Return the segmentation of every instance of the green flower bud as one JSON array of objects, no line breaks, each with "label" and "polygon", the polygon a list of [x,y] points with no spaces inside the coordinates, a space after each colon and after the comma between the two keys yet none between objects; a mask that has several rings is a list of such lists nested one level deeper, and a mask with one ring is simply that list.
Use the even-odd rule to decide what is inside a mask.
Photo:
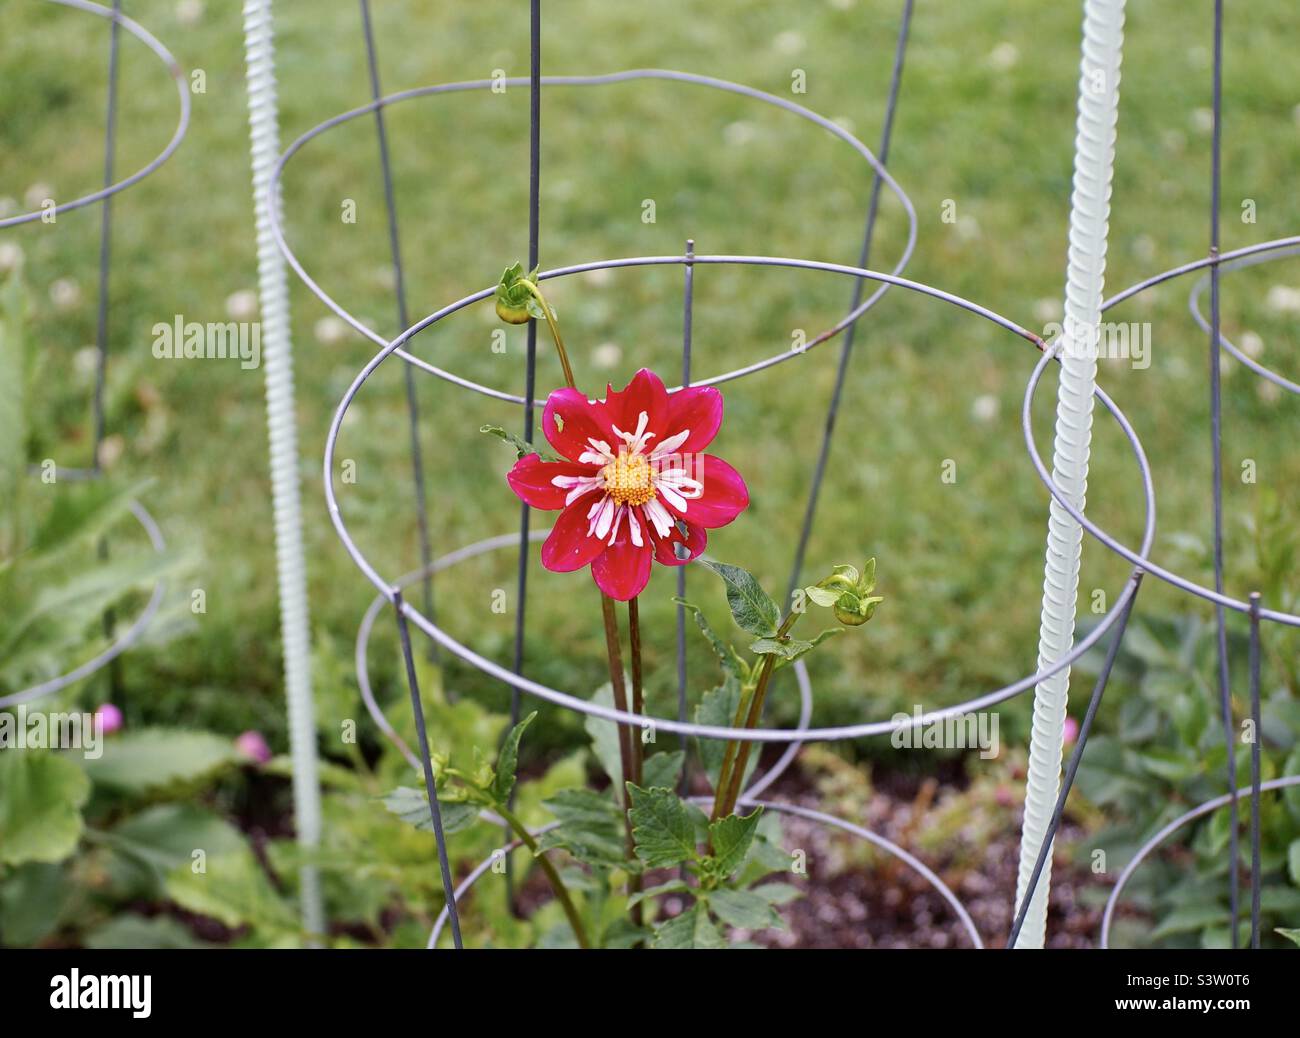
[{"label": "green flower bud", "polygon": [[495,293],[495,309],[498,317],[507,323],[517,325],[526,323],[533,318],[544,319],[544,314],[532,293],[524,283],[527,279],[535,281],[537,274],[537,269],[525,276],[521,263],[516,263],[504,271]]},{"label": "green flower bud", "polygon": [[871,596],[875,586],[876,559],[870,558],[860,573],[853,565],[842,564],[834,566],[831,574],[813,586],[804,589],[806,597],[815,604],[832,608],[837,620],[846,626],[859,626],[871,619],[877,605],[883,600],[883,596]]}]

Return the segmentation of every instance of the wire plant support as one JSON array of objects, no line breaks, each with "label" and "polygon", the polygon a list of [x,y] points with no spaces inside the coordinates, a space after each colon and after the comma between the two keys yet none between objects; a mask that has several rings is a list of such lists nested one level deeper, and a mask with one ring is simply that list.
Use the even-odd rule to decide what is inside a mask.
[{"label": "wire plant support", "polygon": [[[95,16],[108,22],[108,76],[103,143],[102,188],[66,202],[50,199],[46,207],[0,219],[0,230],[39,223],[57,225],[57,217],[98,204],[100,211],[95,337],[95,378],[91,401],[91,429],[90,458],[84,467],[57,467],[57,479],[72,481],[94,480],[102,477],[102,447],[106,436],[105,393],[111,323],[110,292],[112,272],[112,203],[115,197],[156,171],[173,155],[188,132],[191,114],[191,98],[185,73],[167,48],[141,24],[123,13],[121,0],[107,6],[84,0],[47,0],[55,5]],[[119,103],[119,45],[122,31],[139,41],[162,63],[178,94],[178,120],[172,135],[158,155],[137,170],[117,180],[115,157]],[[116,661],[144,638],[163,603],[167,588],[165,579],[156,581],[140,614],[122,628],[111,611],[103,619],[108,645],[92,658],[74,666],[63,673],[1,696],[0,709],[7,709],[53,695],[107,668],[113,685],[117,686]],[[132,500],[129,510],[158,556],[168,549],[159,524],[141,502]],[[107,541],[100,541],[100,557],[107,557]]]},{"label": "wire plant support", "polygon": [[[851,833],[902,861],[940,894],[975,948],[986,944],[967,911],[940,876],[908,851],[856,823],[765,796],[805,743],[879,736],[992,707],[1033,689],[1035,706],[1024,825],[1009,947],[1044,946],[1053,843],[1142,584],[1154,578],[1213,605],[1217,616],[1220,705],[1229,761],[1227,792],[1191,810],[1150,838],[1116,880],[1101,926],[1100,944],[1107,946],[1117,899],[1142,861],[1183,825],[1227,805],[1235,813],[1240,795],[1250,800],[1250,930],[1252,947],[1259,944],[1259,806],[1262,793],[1300,784],[1300,775],[1261,781],[1258,742],[1252,746],[1250,787],[1236,790],[1224,623],[1228,610],[1247,616],[1251,631],[1250,704],[1258,732],[1261,671],[1259,641],[1263,622],[1300,627],[1300,616],[1271,607],[1256,594],[1237,599],[1224,590],[1219,349],[1227,349],[1259,375],[1298,395],[1300,386],[1243,357],[1220,333],[1220,282],[1223,271],[1300,251],[1300,236],[1278,239],[1220,255],[1218,233],[1223,3],[1215,1],[1210,255],[1151,276],[1105,300],[1103,282],[1118,106],[1125,0],[1085,0],[1066,290],[1066,333],[1050,344],[1030,328],[967,298],[904,276],[918,237],[915,207],[886,165],[903,78],[914,3],[903,1],[880,142],[875,152],[842,126],[798,103],[745,85],[680,70],[636,69],[592,75],[545,75],[541,67],[541,0],[530,0],[530,75],[504,81],[529,90],[529,269],[540,256],[541,115],[553,88],[598,88],[608,84],[668,82],[726,92],[778,108],[830,134],[867,163],[872,179],[857,262],[754,254],[710,254],[688,239],[681,253],[596,259],[540,271],[540,280],[562,279],[597,270],[681,267],[681,387],[722,384],[798,358],[842,335],[836,374],[809,486],[789,583],[796,587],[817,513],[818,498],[860,321],[888,290],[906,292],[988,323],[1036,353],[1026,378],[1021,421],[1028,461],[1049,494],[1049,523],[1038,659],[1033,672],[957,704],[900,720],[871,718],[822,728],[813,724],[814,685],[802,661],[793,666],[802,705],[794,727],[743,729],[687,722],[685,613],[676,612],[676,715],[663,718],[605,706],[533,680],[525,673],[529,545],[550,532],[536,529],[525,505],[517,528],[434,556],[439,502],[426,499],[419,445],[418,378],[428,375],[459,389],[520,407],[524,439],[532,437],[537,400],[535,323],[529,322],[521,395],[476,382],[417,353],[420,334],[452,315],[492,300],[494,285],[472,293],[412,322],[408,312],[384,110],[424,98],[492,88],[493,79],[445,83],[383,95],[368,1],[359,0],[372,97],[368,102],[326,120],[294,140],[267,170],[265,234],[301,281],[326,307],[378,348],[346,389],[332,417],[322,456],[326,510],[345,551],[377,592],[357,631],[356,669],[363,702],[380,729],[423,776],[447,903],[428,938],[431,949],[448,927],[455,948],[463,945],[456,904],[491,867],[491,858],[454,883],[432,771],[414,656],[413,628],[444,658],[457,658],[511,689],[513,721],[525,695],[637,731],[645,724],[677,736],[785,745],[785,753],[751,780],[740,800]],[[1097,380],[1096,333],[1105,311],[1157,285],[1201,270],[1208,274],[1210,316],[1200,316],[1201,284],[1191,289],[1191,312],[1209,333],[1215,545],[1215,586],[1207,588],[1152,561],[1157,519],[1153,473],[1137,429]],[[351,313],[316,281],[287,240],[279,187],[287,165],[319,136],[358,118],[375,120],[401,331],[386,338]],[[335,485],[336,453],[344,419],[369,379],[394,358],[403,363],[421,554],[419,568],[394,576],[382,573],[355,543]],[[759,362],[715,372],[693,336],[693,310],[715,267],[762,268],[849,279],[850,301],[844,317],[799,349],[777,349]],[[512,549],[518,553],[516,625],[510,659],[502,663],[482,655],[441,627],[432,609],[435,575],[479,555]],[[1084,506],[1094,410],[1098,406],[1128,444],[1144,512],[1138,546],[1127,546],[1087,517]],[[389,608],[397,626],[417,735],[415,748],[403,741],[376,701],[367,668],[370,633]],[[1076,638],[1073,620],[1084,533],[1133,567],[1108,610],[1085,636]],[[1063,734],[1070,669],[1087,651],[1105,644],[1105,657],[1062,777]],[[1055,440],[1050,467],[1035,442],[1030,415],[1038,388],[1054,363],[1060,372]],[[873,268],[873,238],[882,191],[894,196],[909,225],[900,255]],[[1239,880],[1234,825],[1230,883],[1234,940]],[[677,593],[684,594],[688,573],[678,570]],[[418,584],[422,609],[406,596]]]}]

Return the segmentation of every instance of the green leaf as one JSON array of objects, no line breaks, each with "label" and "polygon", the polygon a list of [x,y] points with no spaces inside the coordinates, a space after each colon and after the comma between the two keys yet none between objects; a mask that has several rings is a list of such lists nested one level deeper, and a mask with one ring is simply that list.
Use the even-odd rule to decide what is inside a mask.
[{"label": "green leaf", "polygon": [[1295,886],[1300,886],[1300,837],[1290,843],[1288,850],[1288,870],[1291,881]]},{"label": "green leaf", "polygon": [[756,892],[724,889],[711,892],[708,896],[709,909],[725,924],[743,929],[756,930],[784,926],[783,921],[770,902]]},{"label": "green leaf", "polygon": [[[26,476],[27,423],[25,397],[27,378],[27,351],[25,331],[25,298],[20,270],[13,270],[0,288],[0,498],[7,506],[14,501]],[[6,531],[0,531],[0,546],[6,549],[2,554],[7,554],[10,546],[4,544]]]},{"label": "green leaf", "polygon": [[681,879],[670,881],[648,889],[634,893],[627,900],[627,907],[630,908],[646,900],[674,893],[693,893],[692,888]]},{"label": "green leaf", "polygon": [[58,929],[64,911],[72,901],[76,890],[63,866],[37,862],[28,862],[11,871],[0,884],[0,943],[8,947],[30,948]]},{"label": "green leaf", "polygon": [[244,837],[235,827],[211,811],[190,803],[159,804],[129,818],[111,830],[94,834],[97,840],[112,848],[123,860],[122,870],[132,883],[133,892],[145,897],[160,897],[165,877],[179,865],[193,860],[194,851],[200,850],[209,856],[233,853],[247,846]]},{"label": "green leaf", "polygon": [[169,916],[144,917],[132,914],[114,917],[86,935],[85,944],[87,948],[128,950],[145,949],[199,949],[218,947],[214,944],[196,938],[183,924]]},{"label": "green leaf", "polygon": [[191,864],[183,864],[171,872],[166,882],[167,895],[186,910],[215,919],[231,929],[251,924],[261,930],[295,935],[299,930],[297,909],[274,888],[259,862],[248,849],[236,853],[209,857],[204,864],[204,871],[196,872]]},{"label": "green leaf", "polygon": [[723,642],[713,630],[702,610],[696,605],[682,598],[674,597],[672,601],[691,611],[697,625],[709,643],[714,653],[717,657],[725,673],[739,676],[737,661],[733,651],[730,646]]},{"label": "green leaf", "polygon": [[669,867],[698,858],[695,842],[695,826],[683,803],[671,790],[664,788],[643,789],[629,782],[627,786],[631,800],[631,816],[636,855],[648,868]]},{"label": "green leaf", "polygon": [[495,770],[496,774],[489,791],[498,803],[506,804],[515,785],[518,760],[518,751],[521,738],[526,728],[537,716],[538,712],[534,711],[513,727],[506,737],[499,753]]},{"label": "green leaf", "polygon": [[561,848],[588,865],[627,868],[623,812],[609,797],[588,789],[566,789],[545,800],[544,804],[561,823],[558,827],[543,834],[538,843],[542,849]]},{"label": "green leaf", "polygon": [[833,607],[839,599],[841,591],[812,586],[804,588],[805,595],[815,604],[824,607]]},{"label": "green leaf", "polygon": [[674,950],[697,949],[718,949],[726,947],[725,940],[711,921],[704,907],[697,903],[679,915],[663,923],[656,929],[653,947],[657,949]]},{"label": "green leaf", "polygon": [[[610,780],[616,801],[623,803],[621,791],[623,778],[621,754],[619,744],[618,726],[613,722],[604,720],[593,715],[587,715],[584,721],[584,727],[592,743],[591,750],[597,761]],[[607,682],[595,691],[591,698],[593,704],[613,709],[613,693],[611,683]]]},{"label": "green leaf", "polygon": [[774,669],[778,669],[791,664],[816,648],[830,638],[845,632],[845,627],[833,627],[822,631],[810,641],[800,641],[794,644],[801,646],[798,650],[786,657],[779,659]]},{"label": "green leaf", "polygon": [[81,836],[83,825],[81,810],[89,795],[90,783],[81,768],[67,756],[52,751],[10,749],[0,750],[0,864],[19,865],[28,862],[57,863],[73,853]]},{"label": "green leaf", "polygon": [[1300,928],[1276,928],[1275,931],[1285,938],[1300,946]]},{"label": "green leaf", "polygon": [[751,643],[750,650],[759,655],[774,655],[787,662],[792,661],[814,648],[813,642],[789,638],[782,640],[774,638],[760,638]]},{"label": "green leaf", "polygon": [[560,460],[557,455],[546,449],[540,449],[517,435],[509,432],[500,426],[485,424],[480,427],[479,432],[495,436],[512,446],[516,450],[517,458],[521,459],[532,454],[537,454],[542,461],[554,462]]},{"label": "green leaf", "polygon": [[684,760],[684,753],[680,751],[662,751],[644,758],[642,777],[646,788],[660,787],[673,788],[677,786]]},{"label": "green leaf", "polygon": [[753,887],[752,892],[773,905],[782,905],[792,902],[803,895],[803,890],[791,884],[780,882],[772,882]]},{"label": "green leaf", "polygon": [[[705,692],[695,710],[694,719],[697,724],[724,727],[732,727],[741,702],[742,689],[735,675],[728,674],[723,685]],[[725,752],[725,742],[717,739],[696,739],[697,752],[712,785],[715,789]],[[747,765],[742,788],[758,764],[759,753],[751,753]]]},{"label": "green leaf", "polygon": [[730,815],[711,823],[709,827],[713,852],[712,869],[719,878],[726,878],[739,867],[750,847],[763,810],[757,807],[749,816]]},{"label": "green leaf", "polygon": [[[433,832],[430,809],[425,790],[408,787],[398,787],[381,799],[388,810],[421,831]],[[440,794],[439,807],[444,834],[449,835],[466,829],[477,820],[479,809],[475,804],[443,800]]]},{"label": "green leaf", "polygon": [[727,599],[734,620],[742,629],[761,638],[775,636],[780,622],[780,611],[776,603],[762,588],[752,575],[740,567],[699,559],[700,563],[717,574],[725,582]]},{"label": "green leaf", "polygon": [[208,732],[160,728],[148,728],[120,734],[104,742],[102,757],[92,760],[87,758],[82,765],[94,784],[130,793],[152,792],[177,784],[204,778],[223,768],[233,766],[242,760],[231,740]]}]

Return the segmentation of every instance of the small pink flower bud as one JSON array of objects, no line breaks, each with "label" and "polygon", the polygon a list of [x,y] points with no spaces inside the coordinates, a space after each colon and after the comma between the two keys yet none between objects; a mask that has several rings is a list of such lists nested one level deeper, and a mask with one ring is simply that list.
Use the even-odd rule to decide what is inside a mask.
[{"label": "small pink flower bud", "polygon": [[249,760],[259,764],[265,764],[272,758],[273,754],[263,735],[259,731],[251,730],[241,733],[235,740],[236,749]]},{"label": "small pink flower bud", "polygon": [[1064,741],[1065,745],[1072,745],[1078,736],[1079,728],[1078,722],[1073,718],[1067,717],[1064,724]]},{"label": "small pink flower bud", "polygon": [[110,703],[105,703],[99,707],[96,713],[97,722],[105,734],[115,732],[122,728],[124,721],[121,709]]}]

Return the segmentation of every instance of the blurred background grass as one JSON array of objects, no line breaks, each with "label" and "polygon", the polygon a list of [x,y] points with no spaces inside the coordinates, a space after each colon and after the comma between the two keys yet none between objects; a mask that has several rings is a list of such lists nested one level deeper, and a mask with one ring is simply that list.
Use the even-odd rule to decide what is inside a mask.
[{"label": "blurred background grass", "polygon": [[[186,142],[168,165],[114,201],[109,432],[120,437],[119,473],[158,477],[147,502],[172,542],[198,549],[208,609],[182,638],[124,659],[127,721],[264,729],[278,750],[285,746],[261,373],[225,361],[155,361],[150,352],[154,322],[231,320],[232,296],[256,288],[239,4],[130,0],[124,7],[206,79]],[[1047,497],[1024,454],[1018,414],[1033,349],[980,319],[928,298],[893,290],[863,320],[806,573],[876,554],[885,602],[864,637],[847,639],[812,662],[819,724],[845,723],[965,699],[1034,669]],[[871,172],[841,141],[786,112],[685,83],[644,83],[546,90],[543,101],[541,265],[549,267],[621,255],[679,253],[690,236],[701,253],[757,253],[855,261]],[[1036,330],[1060,316],[1080,25],[1076,5],[922,3],[915,12],[889,166],[918,211],[918,246],[906,276],[961,294]],[[805,104],[877,145],[901,5],[895,2],[597,4],[549,0],[542,33],[547,74],[662,66],[731,79],[789,97],[794,70],[806,73]],[[422,315],[490,283],[527,248],[527,90],[419,98],[388,110],[411,314]],[[1208,237],[1210,4],[1135,5],[1128,16],[1107,284],[1110,291],[1205,253]],[[95,190],[101,170],[108,30],[103,20],[34,0],[9,0],[0,45],[0,197],[12,211]],[[1186,314],[1187,278],[1125,303],[1112,319],[1152,323],[1150,369],[1104,362],[1101,382],[1135,423],[1153,465],[1160,512],[1156,558],[1208,583],[1210,462],[1205,337]],[[729,416],[716,449],[747,475],[754,507],[710,542],[715,557],[750,566],[773,591],[783,591],[835,368],[838,342],[724,388]],[[1222,233],[1225,249],[1296,232],[1297,97],[1287,50],[1288,3],[1227,4]],[[374,122],[359,118],[308,144],[290,165],[283,184],[290,240],[311,274],[345,306],[387,335],[397,331]],[[34,457],[81,466],[88,452],[98,217],[88,209],[0,236],[24,251],[42,367]],[[371,590],[342,549],[325,515],[318,462],[333,409],[373,346],[340,330],[321,304],[294,282],[294,330],[313,625],[326,652],[346,658]],[[511,452],[476,431],[484,422],[517,427],[518,409],[418,376],[435,554],[516,527],[517,504],[502,480]],[[551,284],[580,381],[593,393],[647,365],[670,377],[680,367],[681,269],[624,270]],[[795,328],[814,334],[841,316],[853,286],[835,275],[706,266],[696,275],[695,373],[709,376],[788,348]],[[385,91],[528,71],[527,4],[376,3],[374,16]],[[337,454],[357,463],[357,484],[341,488],[344,513],[363,552],[393,577],[419,564],[400,369],[384,365],[353,405]],[[1247,521],[1268,486],[1295,512],[1300,408],[1225,358],[1224,455],[1230,591],[1244,596],[1254,572]],[[290,0],[276,4],[282,142],[370,98],[356,3]],[[603,673],[596,597],[585,576],[551,575],[532,565],[527,674],[584,695]],[[507,663],[514,622],[513,549],[467,562],[438,580],[439,620],[478,652]],[[1226,278],[1224,332],[1258,335],[1264,362],[1295,377],[1296,320],[1285,287],[1295,284],[1295,262],[1285,260]],[[167,74],[137,40],[123,36],[117,168],[124,173],[147,163],[173,132],[177,105]],[[510,328],[506,354],[493,353],[491,307],[472,307],[419,338],[415,352],[453,371],[515,393],[523,386],[523,331]],[[1088,510],[1109,530],[1136,545],[1143,517],[1135,464],[1114,422],[1099,415]],[[652,707],[674,710],[672,574],[657,574],[642,600]],[[891,270],[907,236],[903,211],[885,192],[871,266]],[[1113,601],[1128,567],[1087,543],[1080,605],[1101,587]],[[382,625],[370,658],[380,694],[398,694],[393,646]],[[447,684],[499,705],[506,690],[454,665]],[[1149,581],[1142,610],[1185,613],[1198,607]],[[692,571],[689,591],[725,626],[718,587]],[[1037,406],[1040,450],[1048,454],[1054,380],[1048,378]],[[562,742],[579,731],[575,719],[553,711],[535,733]],[[1003,738],[1024,737],[1028,700],[1005,709]],[[691,656],[694,689],[716,678],[703,651]],[[539,386],[558,384],[558,365],[542,350]],[[331,688],[329,709],[358,710],[347,688]],[[782,720],[793,717],[793,684],[773,696]],[[509,592],[507,614],[490,611],[495,588]],[[1258,484],[1240,481],[1242,460],[1256,461]],[[642,222],[642,200],[656,201],[656,222]],[[344,199],[356,201],[356,223],[341,220]],[[941,481],[944,460],[956,462],[956,483]]]}]

